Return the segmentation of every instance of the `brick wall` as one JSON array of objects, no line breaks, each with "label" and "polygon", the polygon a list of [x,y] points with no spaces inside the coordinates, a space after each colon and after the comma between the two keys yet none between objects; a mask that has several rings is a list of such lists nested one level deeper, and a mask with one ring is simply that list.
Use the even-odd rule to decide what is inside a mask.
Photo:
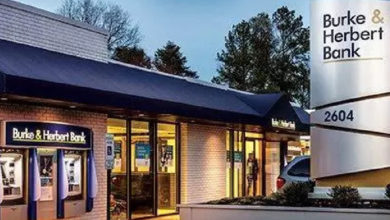
[{"label": "brick wall", "polygon": [[225,144],[226,138],[226,128],[220,127],[202,125],[188,124],[181,124],[181,204],[205,202],[210,200],[223,198],[226,194],[226,148]]},{"label": "brick wall", "polygon": [[54,121],[75,124],[80,126],[84,126],[92,128],[94,135],[94,148],[99,187],[99,190],[94,202],[94,207],[93,211],[79,218],[74,218],[71,220],[85,220],[89,219],[102,220],[106,219],[107,209],[106,203],[107,189],[107,177],[104,165],[104,151],[107,116],[103,114],[94,113],[45,107],[40,107],[24,105],[8,104],[2,103],[0,106],[0,120],[29,120],[50,121]]},{"label": "brick wall", "polygon": [[46,11],[16,2],[7,0],[0,0],[0,39],[16,42],[42,48],[49,50],[99,61],[107,61],[108,56],[107,45],[107,36],[105,31],[96,28],[83,23],[74,21]]}]

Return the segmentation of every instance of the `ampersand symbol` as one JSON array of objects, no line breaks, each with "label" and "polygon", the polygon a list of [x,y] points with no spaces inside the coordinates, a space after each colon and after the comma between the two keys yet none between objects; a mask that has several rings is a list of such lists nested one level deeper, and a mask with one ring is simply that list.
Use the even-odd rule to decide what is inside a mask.
[{"label": "ampersand symbol", "polygon": [[42,136],[41,138],[41,131],[40,130],[36,130],[36,136],[35,136],[37,140],[41,140]]},{"label": "ampersand symbol", "polygon": [[384,23],[384,19],[381,15],[380,17],[381,11],[379,9],[375,9],[373,13],[372,21],[374,24],[383,23]]}]

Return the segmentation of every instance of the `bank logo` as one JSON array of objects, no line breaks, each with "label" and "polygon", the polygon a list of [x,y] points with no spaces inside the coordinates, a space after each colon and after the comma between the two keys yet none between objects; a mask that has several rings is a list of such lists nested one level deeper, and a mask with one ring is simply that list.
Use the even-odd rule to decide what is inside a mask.
[{"label": "bank logo", "polygon": [[[322,37],[323,45],[323,63],[341,62],[363,60],[383,60],[383,54],[377,54],[377,56],[372,56],[372,50],[378,49],[367,46],[370,41],[375,43],[382,42],[385,37],[385,31],[383,26],[385,22],[385,19],[380,9],[375,9],[367,14],[355,13],[348,9],[345,14],[340,16],[335,16],[330,13],[323,14],[322,19],[322,23],[323,33]],[[368,50],[371,55],[365,55]],[[360,46],[364,43],[364,47]]]}]

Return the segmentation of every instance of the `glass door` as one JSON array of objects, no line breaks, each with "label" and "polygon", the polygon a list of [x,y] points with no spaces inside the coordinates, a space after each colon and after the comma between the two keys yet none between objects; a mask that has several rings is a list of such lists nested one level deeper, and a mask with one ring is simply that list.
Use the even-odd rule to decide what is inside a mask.
[{"label": "glass door", "polygon": [[126,120],[118,119],[114,119],[110,118],[107,122],[108,125],[107,129],[107,133],[114,135],[114,165],[112,170],[108,171],[109,185],[109,196],[108,200],[109,202],[110,220],[128,220],[128,193],[127,157],[128,153],[127,134],[127,124]]},{"label": "glass door", "polygon": [[133,219],[153,216],[155,213],[154,197],[155,197],[154,162],[153,157],[154,159],[153,141],[150,123],[145,121],[131,121],[131,218]]},{"label": "glass door", "polygon": [[115,220],[136,219],[177,213],[177,205],[179,197],[178,188],[179,161],[178,154],[178,144],[177,133],[180,133],[176,124],[162,123],[147,121],[138,121],[136,120],[128,121],[120,119],[108,119],[108,125],[107,132],[114,135],[114,166],[112,170],[108,171],[109,185],[110,183],[108,199],[110,210],[110,219]]},{"label": "glass door", "polygon": [[265,169],[266,173],[266,195],[269,195],[277,191],[277,185],[276,187],[277,178],[280,174],[280,142],[267,142],[266,145],[266,165]]},{"label": "glass door", "polygon": [[158,174],[157,185],[158,183],[157,203],[158,207],[157,214],[160,215],[171,214],[176,212],[177,196],[177,167],[176,160],[177,162],[176,154],[177,156],[176,137],[176,126],[173,124],[169,124],[157,123],[157,152]]},{"label": "glass door", "polygon": [[234,131],[234,135],[233,158],[233,163],[234,167],[233,174],[233,197],[240,197],[244,195],[243,190],[243,158],[243,132],[238,131]]},{"label": "glass door", "polygon": [[246,178],[245,183],[246,196],[258,196],[262,194],[262,186],[261,182],[262,178],[261,166],[262,162],[261,140],[257,139],[247,138],[245,140],[245,176]]}]

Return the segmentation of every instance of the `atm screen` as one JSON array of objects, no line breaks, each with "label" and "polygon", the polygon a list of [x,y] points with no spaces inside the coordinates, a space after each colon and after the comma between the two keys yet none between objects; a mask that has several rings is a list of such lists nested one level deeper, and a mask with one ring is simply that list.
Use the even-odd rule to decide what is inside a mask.
[{"label": "atm screen", "polygon": [[1,175],[3,184],[3,188],[4,200],[5,201],[15,200],[23,198],[24,169],[24,150],[16,149],[7,149],[3,148],[5,149],[0,149],[0,159]]},{"label": "atm screen", "polygon": [[80,195],[82,194],[82,190],[83,172],[83,151],[70,150],[66,150],[65,153],[65,167],[67,174],[69,189],[69,196],[75,196]]}]

